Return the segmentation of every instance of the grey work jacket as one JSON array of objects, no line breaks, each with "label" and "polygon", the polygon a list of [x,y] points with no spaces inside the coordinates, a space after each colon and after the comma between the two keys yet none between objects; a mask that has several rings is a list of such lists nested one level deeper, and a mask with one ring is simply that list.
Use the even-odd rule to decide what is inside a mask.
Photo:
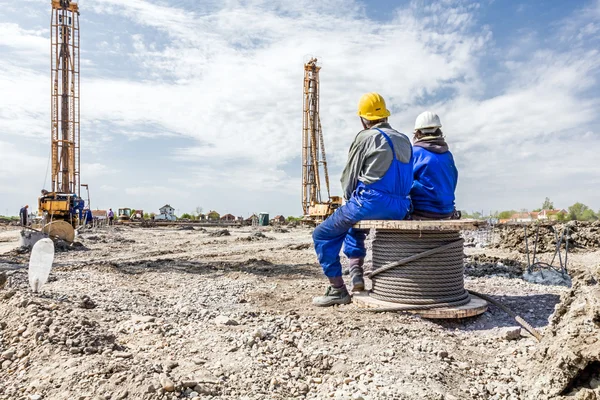
[{"label": "grey work jacket", "polygon": [[365,184],[371,184],[381,179],[387,171],[392,161],[392,153],[390,147],[381,133],[374,128],[378,128],[384,131],[391,139],[395,149],[395,155],[398,160],[404,163],[409,163],[412,152],[412,146],[409,138],[405,135],[395,130],[386,122],[384,122],[362,131],[357,134],[350,148],[347,163],[342,174],[341,182],[345,200],[349,200],[359,181]]}]

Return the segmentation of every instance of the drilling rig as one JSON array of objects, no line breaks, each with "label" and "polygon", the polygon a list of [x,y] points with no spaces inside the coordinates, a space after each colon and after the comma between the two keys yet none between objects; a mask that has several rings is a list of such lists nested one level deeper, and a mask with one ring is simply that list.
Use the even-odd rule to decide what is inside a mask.
[{"label": "drilling rig", "polygon": [[76,2],[68,0],[51,0],[52,11],[50,32],[51,36],[51,163],[52,185],[51,190],[42,190],[42,194],[38,201],[38,211],[42,218],[42,226],[58,221],[65,221],[72,227],[76,227],[81,217],[84,202],[80,197],[80,66],[79,6]]},{"label": "drilling rig", "polygon": [[[304,91],[303,114],[302,159],[302,204],[304,220],[319,223],[332,214],[342,204],[340,196],[331,196],[323,136],[319,113],[319,94],[320,90],[319,73],[321,67],[317,65],[317,58],[311,58],[304,66]],[[322,201],[321,190],[321,168],[324,175],[324,180],[327,193],[327,201]]]}]

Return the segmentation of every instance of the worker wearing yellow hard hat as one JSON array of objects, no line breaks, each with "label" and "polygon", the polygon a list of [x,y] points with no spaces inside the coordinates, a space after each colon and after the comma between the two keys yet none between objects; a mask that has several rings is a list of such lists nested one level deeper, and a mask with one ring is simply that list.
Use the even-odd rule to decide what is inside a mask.
[{"label": "worker wearing yellow hard hat", "polygon": [[390,112],[387,108],[385,101],[381,95],[373,92],[363,95],[359,101],[357,115],[369,121],[380,120],[386,118],[390,116]]},{"label": "worker wearing yellow hard hat", "polygon": [[409,213],[411,206],[409,194],[412,183],[412,147],[408,137],[392,128],[388,121],[390,113],[382,96],[377,93],[367,93],[360,98],[357,113],[364,129],[358,133],[350,147],[348,159],[341,180],[346,203],[316,228],[313,234],[314,246],[321,266],[330,283],[325,295],[313,299],[313,304],[319,306],[327,306],[350,303],[351,298],[342,277],[342,269],[339,252],[344,246],[344,254],[348,257],[352,289],[356,291],[364,290],[363,265],[366,253],[365,244],[366,232],[352,228],[357,221],[373,219],[404,219]]}]

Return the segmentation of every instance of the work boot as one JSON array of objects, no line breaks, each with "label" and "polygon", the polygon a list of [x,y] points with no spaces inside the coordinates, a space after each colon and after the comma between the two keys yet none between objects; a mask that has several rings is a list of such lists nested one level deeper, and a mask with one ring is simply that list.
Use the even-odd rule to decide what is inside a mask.
[{"label": "work boot", "polygon": [[352,290],[353,292],[357,292],[364,291],[365,289],[365,284],[362,271],[359,273],[351,274],[352,284]]},{"label": "work boot", "polygon": [[332,306],[338,304],[347,304],[351,303],[351,297],[347,290],[345,286],[339,287],[341,288],[336,288],[329,286],[324,296],[321,296],[313,298],[313,305],[320,307],[325,307]]},{"label": "work boot", "polygon": [[365,285],[363,276],[364,272],[363,269],[364,259],[360,258],[351,258],[349,261],[349,271],[352,282],[352,292],[362,291],[366,290],[365,289]]}]

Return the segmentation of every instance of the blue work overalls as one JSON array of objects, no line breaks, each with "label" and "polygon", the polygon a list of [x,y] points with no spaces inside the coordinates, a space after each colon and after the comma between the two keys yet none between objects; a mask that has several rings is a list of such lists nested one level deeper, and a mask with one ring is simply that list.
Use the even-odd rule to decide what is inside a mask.
[{"label": "blue work overalls", "polygon": [[414,211],[423,211],[442,215],[452,213],[455,209],[455,191],[457,186],[458,176],[458,172],[451,152],[447,151],[443,153],[439,153],[433,152],[421,147],[414,147],[413,152],[413,166],[414,180],[411,191],[411,195]]},{"label": "blue work overalls", "polygon": [[394,156],[389,168],[381,179],[371,184],[366,184],[359,182],[350,199],[314,230],[313,235],[314,246],[319,262],[323,269],[325,275],[329,278],[342,276],[342,268],[339,254],[343,243],[344,245],[344,254],[350,258],[364,258],[366,254],[364,243],[367,231],[351,228],[357,221],[378,219],[385,220],[404,220],[411,208],[411,203],[409,195],[413,180],[412,159],[412,150],[409,163],[403,163],[397,159],[393,143],[389,137],[382,129],[374,128],[381,133],[389,145]]}]

